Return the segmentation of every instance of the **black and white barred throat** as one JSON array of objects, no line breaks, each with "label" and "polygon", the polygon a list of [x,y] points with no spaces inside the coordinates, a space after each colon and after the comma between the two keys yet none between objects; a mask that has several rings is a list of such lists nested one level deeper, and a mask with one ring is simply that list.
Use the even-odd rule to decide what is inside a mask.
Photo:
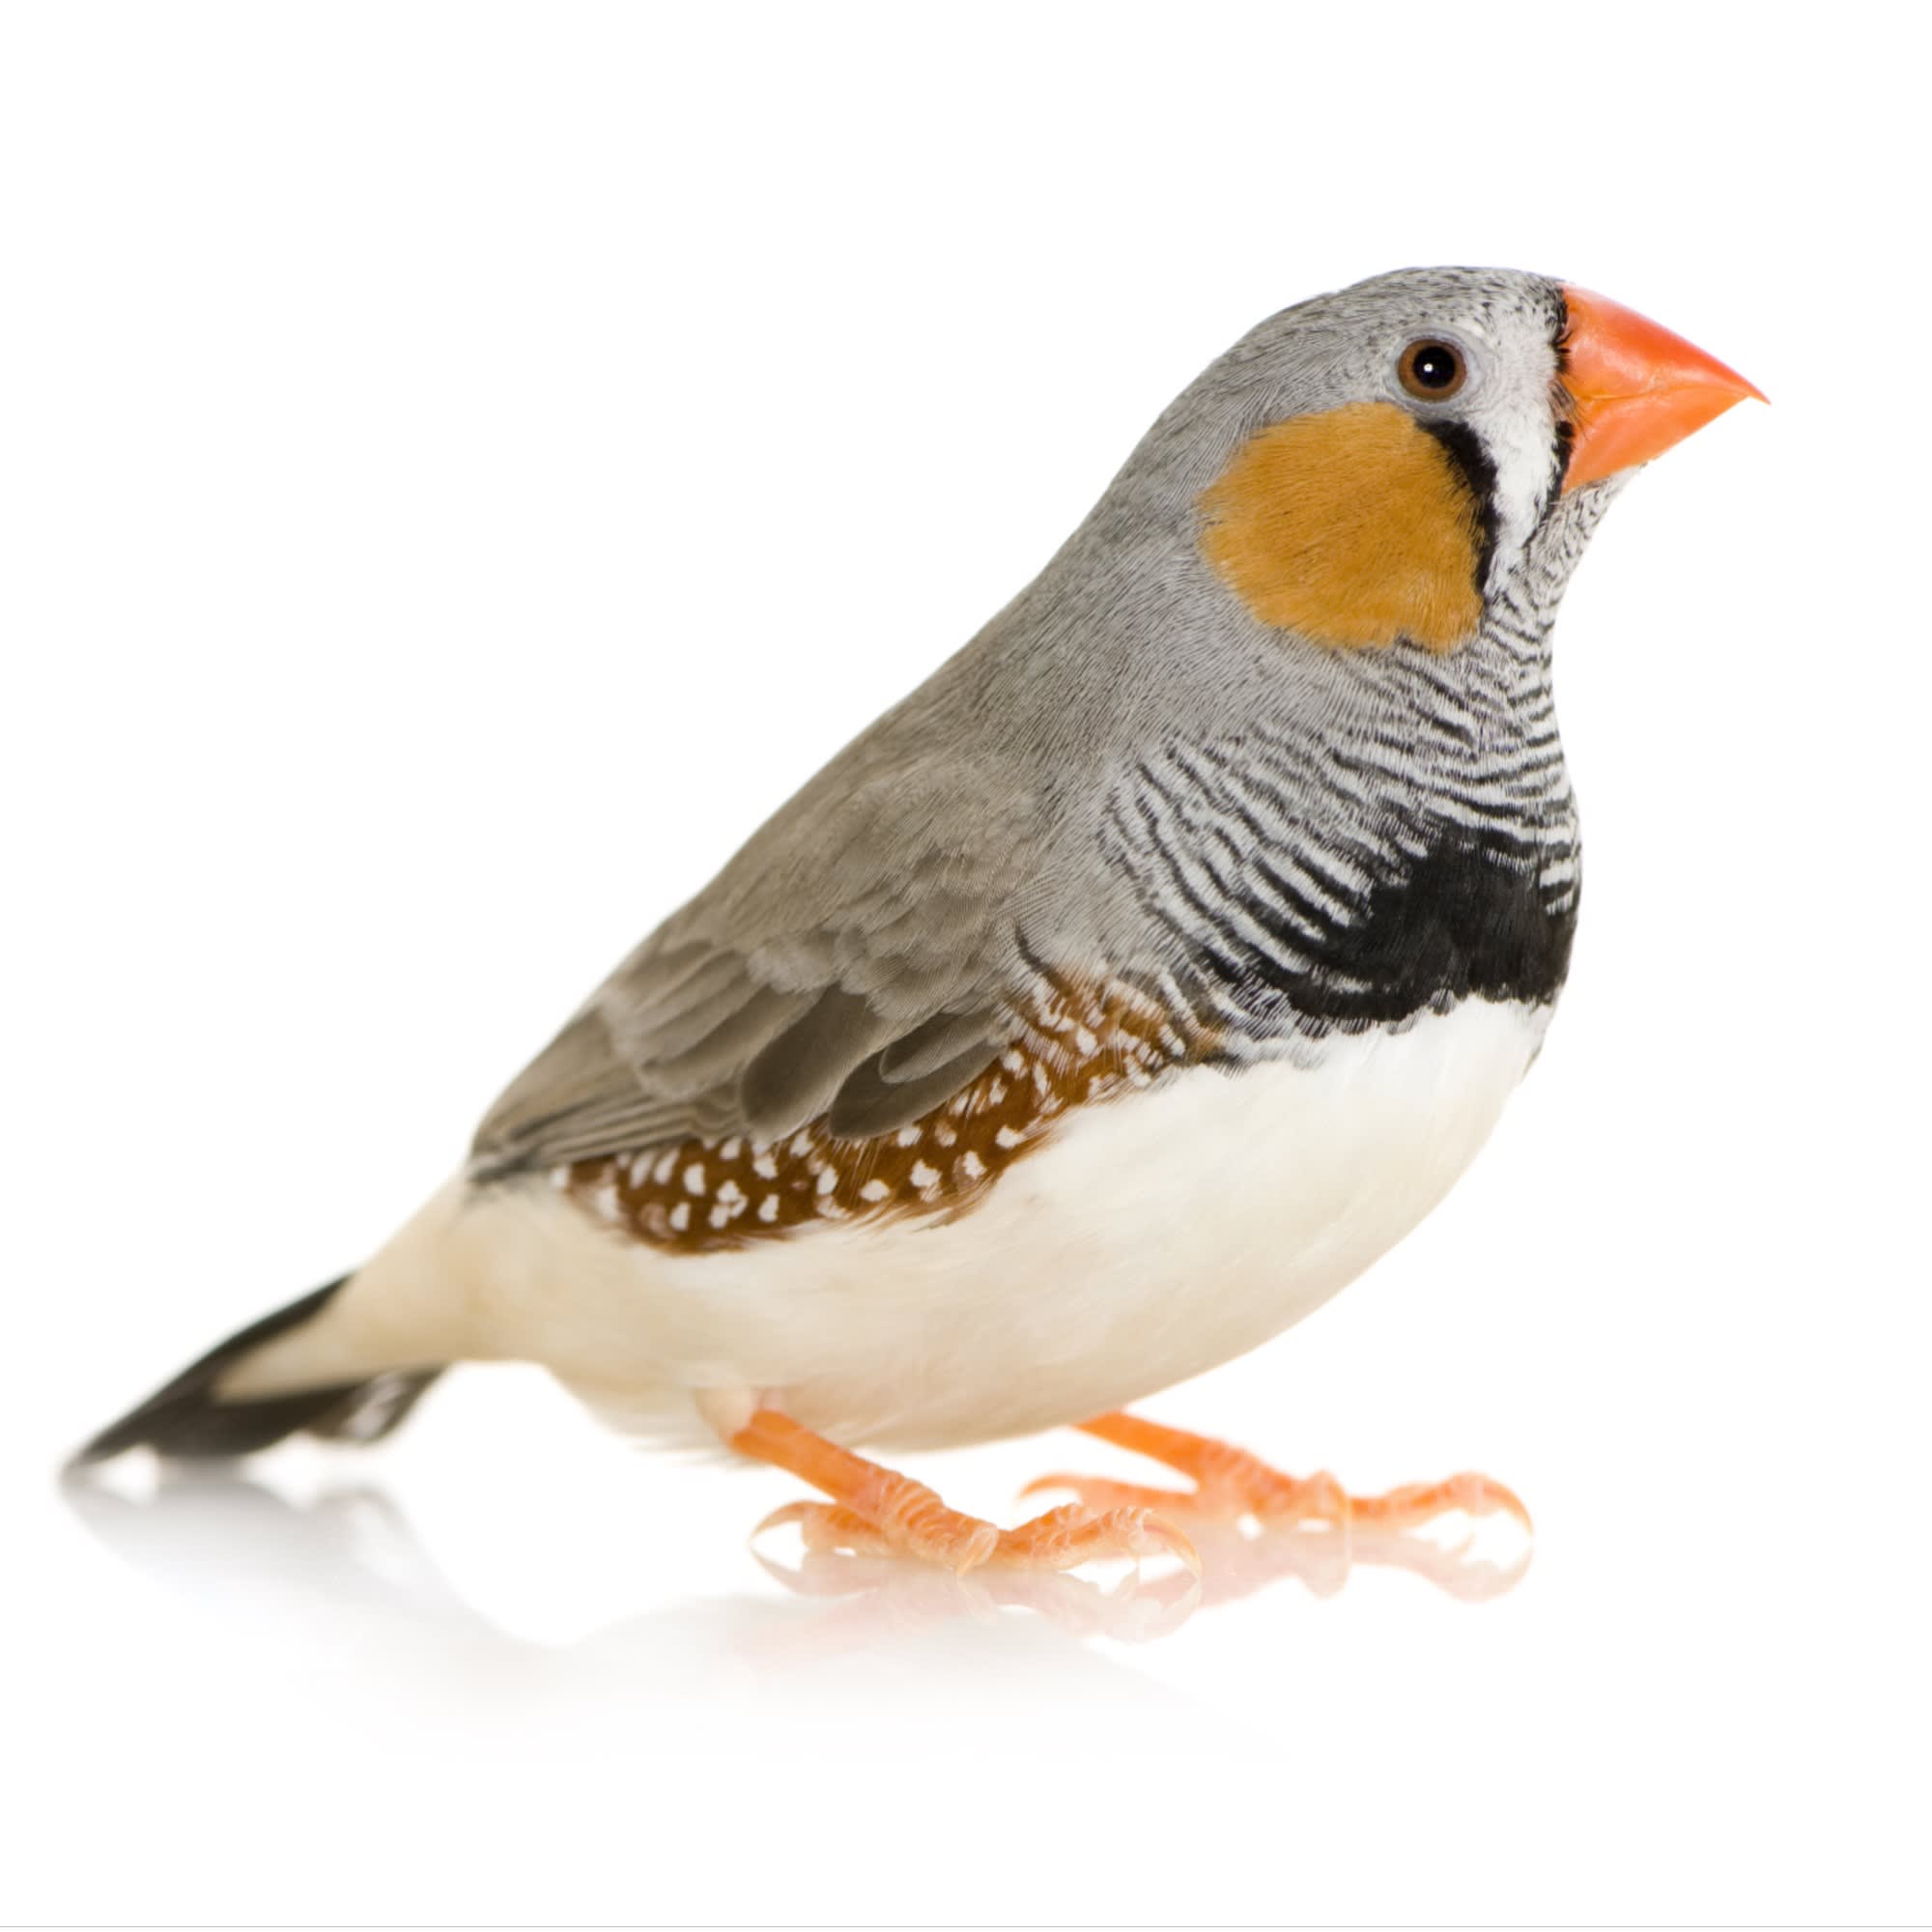
[{"label": "black and white barred throat", "polygon": [[1493,585],[1477,638],[1450,655],[1416,649],[1323,654],[1333,702],[1254,722],[1218,739],[1163,744],[1115,785],[1107,802],[1100,849],[1164,940],[1169,961],[1160,994],[1234,1045],[1389,1026],[1473,997],[1545,1007],[1555,1000],[1567,973],[1580,892],[1577,814],[1556,725],[1548,639],[1569,573],[1613,491],[1565,497],[1513,570]]}]

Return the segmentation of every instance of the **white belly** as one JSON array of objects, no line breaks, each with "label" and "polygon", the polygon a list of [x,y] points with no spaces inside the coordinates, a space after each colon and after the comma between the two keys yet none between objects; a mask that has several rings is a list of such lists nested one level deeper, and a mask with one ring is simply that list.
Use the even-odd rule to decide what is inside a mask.
[{"label": "white belly", "polygon": [[410,1327],[404,1297],[443,1324],[448,1352],[543,1362],[620,1426],[672,1440],[704,1436],[693,1391],[753,1391],[838,1440],[930,1448],[1040,1430],[1122,1406],[1246,1351],[1308,1314],[1401,1239],[1443,1195],[1479,1149],[1537,1047],[1548,1012],[1473,1000],[1406,1029],[1323,1041],[1310,1064],[1269,1063],[1236,1074],[1205,1067],[1074,1115],[958,1220],[816,1229],[722,1253],[673,1257],[614,1235],[543,1181],[498,1189],[471,1202],[447,1191],[355,1280],[357,1303]]}]

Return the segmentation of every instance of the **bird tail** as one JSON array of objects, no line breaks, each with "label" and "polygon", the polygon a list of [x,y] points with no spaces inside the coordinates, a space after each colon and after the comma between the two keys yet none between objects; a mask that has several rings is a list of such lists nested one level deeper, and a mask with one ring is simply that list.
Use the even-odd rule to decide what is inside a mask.
[{"label": "bird tail", "polygon": [[[71,1460],[71,1468],[100,1462],[141,1446],[169,1459],[201,1460],[242,1457],[298,1434],[365,1445],[385,1435],[404,1419],[441,1370],[436,1368],[393,1369],[259,1393],[223,1395],[246,1360],[275,1342],[287,1346],[298,1331],[327,1329],[322,1320],[352,1278],[343,1276],[232,1335],[83,1446]],[[335,1352],[325,1344],[315,1350],[319,1365]]]}]

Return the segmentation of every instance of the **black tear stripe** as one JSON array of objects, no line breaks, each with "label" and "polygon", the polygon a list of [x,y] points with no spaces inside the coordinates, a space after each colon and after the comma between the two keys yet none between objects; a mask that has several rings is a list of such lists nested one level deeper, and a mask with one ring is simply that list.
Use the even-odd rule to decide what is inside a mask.
[{"label": "black tear stripe", "polygon": [[1485,596],[1490,566],[1498,539],[1499,522],[1495,499],[1497,476],[1495,466],[1482,440],[1466,423],[1450,420],[1422,422],[1419,426],[1441,444],[1455,462],[1476,506],[1479,539],[1473,574],[1474,587],[1479,597]]},{"label": "black tear stripe", "polygon": [[1571,413],[1574,405],[1567,386],[1570,358],[1570,319],[1568,302],[1559,287],[1554,293],[1554,329],[1552,340],[1557,368],[1554,394],[1556,419],[1552,475],[1548,495],[1552,504],[1560,494],[1568,469],[1577,435],[1577,424]]},{"label": "black tear stripe", "polygon": [[[1568,471],[1577,437],[1577,424],[1566,416],[1558,419],[1555,426],[1555,450],[1552,472],[1548,494],[1548,502],[1553,504],[1561,494],[1564,481]],[[1562,407],[1569,408],[1567,394],[1562,401]]]},{"label": "black tear stripe", "polygon": [[[1558,892],[1543,885],[1520,845],[1463,828],[1443,827],[1421,855],[1369,886],[1350,918],[1293,933],[1294,954],[1264,960],[1251,946],[1204,944],[1197,931],[1188,950],[1195,976],[1254,1024],[1255,1035],[1353,1033],[1448,1008],[1468,997],[1537,1004],[1552,1002],[1566,978],[1577,921],[1577,894],[1573,884]],[[1245,895],[1234,902],[1253,924],[1268,932],[1279,909]]]}]

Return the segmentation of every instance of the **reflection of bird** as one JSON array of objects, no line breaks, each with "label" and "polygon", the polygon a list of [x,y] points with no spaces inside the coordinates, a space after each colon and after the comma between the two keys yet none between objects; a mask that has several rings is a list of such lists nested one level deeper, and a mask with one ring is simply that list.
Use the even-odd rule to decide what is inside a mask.
[{"label": "reflection of bird", "polygon": [[[366,1440],[392,1426],[441,1365],[468,1357],[540,1361],[619,1424],[661,1441],[711,1437],[792,1470],[831,1497],[801,1512],[809,1543],[908,1551],[960,1569],[1184,1547],[1150,1507],[1409,1523],[1447,1507],[1520,1507],[1479,1477],[1361,1500],[1112,1410],[1251,1348],[1308,1313],[1411,1229],[1463,1171],[1535,1053],[1567,966],[1578,889],[1577,825],[1552,716],[1547,641],[1562,588],[1622,475],[1755,390],[1696,349],[1603,298],[1523,273],[1441,270],[1392,273],[1267,320],[1179,395],[1048,568],[968,646],[831,762],[616,971],[492,1109],[465,1169],[363,1268],[225,1343],[81,1453],[243,1454],[297,1431]],[[1191,1496],[1075,1482],[1084,1498],[1003,1534],[846,1447],[960,1443],[1081,1421],[1194,1477]]]},{"label": "reflection of bird", "polygon": [[[569,1662],[546,1645],[525,1644],[497,1627],[438,1567],[403,1508],[382,1487],[327,1490],[299,1500],[220,1465],[173,1471],[142,1492],[74,1480],[65,1493],[79,1521],[117,1556],[165,1586],[202,1600],[240,1619],[270,1614],[282,1629],[309,1629],[319,1645],[339,1653],[352,1631],[406,1662],[412,1679],[431,1651],[443,1677],[474,1682],[465,1660],[484,1660],[541,1676],[547,1694],[575,1688],[575,1702],[602,1707],[615,1685],[712,1696],[746,1661],[778,1670],[858,1648],[870,1653],[947,1624],[1010,1622],[1001,1612],[1022,1609],[1066,1636],[1141,1643],[1174,1634],[1200,1608],[1221,1606],[1291,1578],[1321,1599],[1336,1595],[1357,1569],[1403,1569],[1463,1602],[1485,1602],[1508,1593],[1526,1569],[1527,1551],[1509,1569],[1423,1534],[1321,1526],[1285,1527],[1254,1536],[1212,1522],[1196,1528],[1205,1575],[1128,1576],[1106,1587],[1079,1577],[987,1566],[966,1577],[873,1557],[812,1549],[794,1567],[758,1556],[767,1573],[802,1603],[786,1615],[771,1603],[711,1597],[606,1627],[571,1645]],[[1033,1654],[1021,1638],[1013,1661]],[[667,1675],[667,1649],[679,1661]]]}]

